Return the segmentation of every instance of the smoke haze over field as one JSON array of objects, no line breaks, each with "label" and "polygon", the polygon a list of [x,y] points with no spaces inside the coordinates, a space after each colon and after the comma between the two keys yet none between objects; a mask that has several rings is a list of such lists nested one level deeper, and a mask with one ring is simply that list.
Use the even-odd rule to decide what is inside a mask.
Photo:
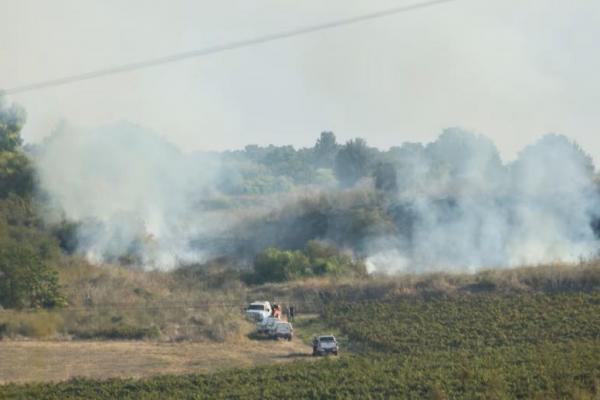
[{"label": "smoke haze over field", "polygon": [[435,179],[430,173],[431,159],[424,158],[414,161],[411,169],[418,171],[419,177],[410,176],[411,182],[417,182],[417,191],[400,192],[400,197],[415,217],[413,226],[409,233],[374,244],[382,248],[369,258],[373,268],[391,271],[412,271],[496,267],[559,261],[571,262],[594,256],[598,253],[598,241],[591,225],[600,213],[600,199],[593,183],[594,168],[590,158],[563,136],[547,135],[521,152],[516,161],[506,166],[502,165],[492,142],[485,138],[466,135],[450,130],[424,150],[448,168]]},{"label": "smoke haze over field", "polygon": [[[254,243],[257,251],[269,245],[286,246],[278,241],[282,231],[291,233],[303,229],[304,238],[333,241],[348,247],[340,232],[333,232],[335,214],[322,211],[319,218],[330,227],[325,230],[312,230],[294,222],[278,222],[272,211],[297,204],[297,199],[309,198],[323,192],[334,198],[345,189],[333,189],[331,184],[293,184],[289,175],[269,175],[268,167],[246,158],[255,153],[247,150],[241,163],[235,153],[183,153],[156,134],[130,124],[121,123],[86,132],[68,127],[61,127],[35,151],[42,188],[51,198],[54,208],[48,219],[55,220],[62,218],[78,222],[78,250],[94,261],[116,261],[127,255],[146,267],[168,269],[180,264],[205,261],[211,257],[230,256],[224,246],[215,246],[223,238],[230,238],[234,249],[238,240]],[[563,136],[547,135],[521,151],[514,163],[503,164],[494,143],[487,137],[449,128],[435,141],[426,145],[408,144],[380,153],[380,157],[393,161],[397,172],[397,190],[382,197],[383,221],[375,222],[356,241],[356,255],[367,258],[371,270],[390,272],[414,272],[452,269],[463,270],[558,261],[575,261],[596,255],[599,245],[592,226],[600,215],[600,200],[594,182],[594,167],[590,158],[576,145]],[[269,148],[268,163],[289,162],[310,149],[295,152],[287,148]],[[263,222],[264,228],[256,229],[241,240],[237,228],[250,217]],[[375,190],[368,180],[353,190],[371,192]],[[252,194],[257,186],[270,188],[270,193]],[[242,185],[244,192],[236,194],[231,182]],[[323,170],[318,168],[318,181],[322,182]],[[378,225],[394,227],[376,230]]]},{"label": "smoke haze over field", "polygon": [[49,193],[59,212],[50,218],[60,217],[61,211],[68,220],[82,222],[79,232],[79,249],[92,260],[100,261],[116,259],[136,247],[142,250],[143,257],[141,262],[159,267],[173,267],[178,260],[189,262],[201,259],[202,255],[186,247],[189,238],[215,226],[208,215],[202,215],[203,219],[195,220],[198,208],[193,212],[193,200],[201,197],[210,187],[212,160],[196,158],[190,155],[184,155],[176,148],[156,134],[127,123],[122,123],[87,132],[63,126],[45,141],[37,158],[40,177],[43,189]]},{"label": "smoke haze over field", "polygon": [[[490,267],[562,260],[571,261],[596,255],[600,216],[593,164],[586,154],[561,135],[538,136],[543,132],[564,131],[598,161],[600,152],[599,74],[600,1],[503,0],[487,2],[459,0],[403,14],[168,65],[12,96],[28,110],[29,120],[20,133],[32,146],[43,193],[51,200],[47,219],[70,232],[64,219],[76,225],[77,249],[90,259],[165,268],[226,255],[241,264],[269,245],[296,249],[311,239],[329,241],[366,258],[373,269],[393,272]],[[0,7],[0,89],[141,61],[418,3],[392,0],[281,3],[275,0],[208,2],[187,0],[119,1],[20,0]],[[286,144],[309,147],[320,129],[333,129],[342,143],[362,135],[374,148],[367,148],[362,141],[295,150]],[[444,128],[457,124],[485,133],[489,138],[452,129],[435,139]],[[105,126],[99,129],[63,127],[48,135],[61,118],[81,127]],[[381,151],[408,140],[419,142]],[[238,151],[248,142],[260,144]]]}]

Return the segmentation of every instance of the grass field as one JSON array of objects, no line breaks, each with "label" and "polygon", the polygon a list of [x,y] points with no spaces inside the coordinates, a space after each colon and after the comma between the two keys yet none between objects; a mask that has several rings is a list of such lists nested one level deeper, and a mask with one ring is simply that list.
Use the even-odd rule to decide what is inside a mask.
[{"label": "grass field", "polygon": [[502,399],[525,398],[553,399],[558,398],[589,399],[600,398],[600,291],[586,291],[508,292],[492,290],[479,292],[429,293],[388,296],[384,299],[372,299],[350,302],[338,300],[330,301],[324,308],[323,320],[308,319],[296,325],[308,335],[312,331],[333,330],[343,336],[342,357],[323,359],[316,363],[300,359],[290,363],[229,370],[206,374],[161,376],[142,379],[74,380],[56,384],[5,385],[0,387],[0,398],[45,398],[49,399],[82,398],[234,398],[242,399],[261,398],[432,398],[436,399],[459,398]]},{"label": "grass field", "polygon": [[226,368],[268,364],[302,358],[310,354],[311,348],[300,341],[255,341],[241,339],[224,343],[202,342],[163,343],[140,341],[76,341],[64,342],[42,341],[0,341],[0,383],[17,382],[63,381],[75,377],[99,378],[122,377],[144,377],[162,374],[203,373]]}]

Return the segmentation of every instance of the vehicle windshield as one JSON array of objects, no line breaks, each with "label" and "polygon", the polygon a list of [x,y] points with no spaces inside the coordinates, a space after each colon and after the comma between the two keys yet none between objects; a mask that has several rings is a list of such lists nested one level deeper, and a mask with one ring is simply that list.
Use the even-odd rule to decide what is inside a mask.
[{"label": "vehicle windshield", "polygon": [[319,341],[320,340],[322,342],[334,342],[335,340],[335,338],[331,336],[323,336],[325,337],[320,337]]},{"label": "vehicle windshield", "polygon": [[259,310],[263,311],[264,309],[264,305],[261,305],[257,304],[253,305],[251,304],[248,308],[248,310]]}]

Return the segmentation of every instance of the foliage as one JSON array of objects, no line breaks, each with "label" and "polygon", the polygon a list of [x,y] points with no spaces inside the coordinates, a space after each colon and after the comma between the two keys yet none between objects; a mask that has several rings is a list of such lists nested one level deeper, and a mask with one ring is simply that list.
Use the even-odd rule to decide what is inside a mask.
[{"label": "foliage", "polygon": [[60,292],[57,271],[51,268],[30,248],[18,246],[0,246],[0,305],[11,308],[36,307],[51,307],[65,305],[65,300]]},{"label": "foliage", "polygon": [[0,93],[0,152],[12,152],[18,149],[22,143],[20,132],[25,122],[26,116],[24,109],[16,104],[8,106],[4,97]]},{"label": "foliage", "polygon": [[254,260],[255,255],[270,247],[275,247],[294,250],[302,250],[308,241],[313,240],[328,242],[339,248],[349,248],[359,257],[366,255],[371,241],[381,237],[385,237],[409,228],[407,212],[401,204],[394,208],[395,204],[371,189],[355,188],[349,190],[328,192],[300,198],[291,202],[267,215],[262,214],[245,220],[231,229],[221,243],[216,243],[211,250],[218,254],[225,254],[232,259]]},{"label": "foliage", "polygon": [[349,141],[339,150],[336,156],[334,169],[336,176],[341,184],[348,187],[353,186],[359,179],[368,175],[369,173],[370,163],[369,150],[365,140],[359,138]]},{"label": "foliage", "polygon": [[37,309],[35,310],[29,310],[25,312],[20,312],[12,310],[0,312],[0,339],[5,337],[12,338],[21,336],[24,337],[45,338],[57,334],[63,330],[64,326],[64,321],[61,314],[55,310],[45,310]]},{"label": "foliage", "polygon": [[375,188],[382,191],[392,193],[392,194],[396,192],[398,188],[397,179],[397,172],[395,167],[392,163],[388,162],[382,162],[377,165],[374,172],[375,184]]},{"label": "foliage", "polygon": [[51,307],[61,305],[65,302],[60,292],[57,271],[49,265],[57,258],[60,251],[56,240],[46,232],[37,214],[36,209],[31,199],[18,197],[12,194],[7,198],[0,200],[0,306],[5,307]]},{"label": "foliage", "polygon": [[95,330],[75,330],[72,332],[77,338],[86,339],[107,339],[111,340],[115,339],[134,340],[157,338],[160,334],[160,332],[156,326],[143,327],[141,326],[129,325],[125,323],[118,323],[100,327]]},{"label": "foliage", "polygon": [[7,106],[4,99],[0,93],[0,199],[5,198],[12,193],[21,196],[27,196],[33,193],[34,185],[34,170],[29,159],[24,153],[21,148],[22,139],[20,133],[22,127],[25,121],[25,113],[23,109],[15,104]]},{"label": "foliage", "polygon": [[0,151],[0,198],[5,198],[11,193],[23,196],[30,195],[34,189],[34,170],[30,160],[22,151]]},{"label": "foliage", "polygon": [[335,133],[329,131],[325,131],[321,133],[314,147],[314,155],[316,164],[320,167],[328,168],[332,168],[334,164],[335,159],[339,146],[336,141]]},{"label": "foliage", "polygon": [[280,282],[304,277],[334,275],[365,274],[366,270],[362,262],[353,260],[351,256],[343,253],[333,246],[315,241],[309,241],[303,250],[282,250],[271,247],[257,255],[254,262],[254,271],[253,280],[260,283],[265,282]]}]

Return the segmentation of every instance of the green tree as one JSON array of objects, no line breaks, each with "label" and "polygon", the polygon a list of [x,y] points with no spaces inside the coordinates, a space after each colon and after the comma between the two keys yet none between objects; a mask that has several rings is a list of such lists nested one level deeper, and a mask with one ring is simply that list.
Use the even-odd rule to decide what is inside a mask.
[{"label": "green tree", "polygon": [[279,282],[289,280],[310,274],[308,258],[302,252],[298,251],[281,250],[276,248],[271,247],[263,251],[255,258],[254,267],[255,277],[258,282]]},{"label": "green tree", "polygon": [[51,307],[65,305],[65,300],[60,291],[57,272],[44,263],[37,253],[30,248],[22,246],[0,246],[0,305],[7,308],[44,307]]},{"label": "green tree", "polygon": [[339,146],[336,141],[336,138],[333,132],[325,131],[320,134],[320,136],[315,145],[313,150],[316,164],[319,167],[328,168],[332,168],[334,164],[335,159]]},{"label": "green tree", "polygon": [[307,242],[303,250],[281,250],[274,247],[268,248],[262,252],[255,258],[254,267],[254,281],[258,283],[267,282],[278,282],[313,276],[336,275],[363,275],[367,272],[365,265],[359,261],[354,261],[350,255],[343,253],[333,245],[312,240]]},{"label": "green tree", "polygon": [[33,192],[34,186],[34,170],[29,159],[24,153],[21,148],[22,140],[20,132],[25,121],[25,113],[23,109],[15,104],[8,106],[3,98],[0,95],[0,198],[5,198],[11,193],[21,196],[28,196]]},{"label": "green tree", "polygon": [[15,104],[8,106],[4,97],[0,93],[0,152],[7,151],[15,151],[21,146],[22,140],[20,133],[26,119],[26,115],[23,108]]},{"label": "green tree", "polygon": [[375,184],[376,189],[379,190],[390,193],[395,193],[398,189],[397,177],[397,173],[396,168],[393,163],[389,162],[380,162],[377,166],[374,172]]},{"label": "green tree", "polygon": [[334,172],[340,183],[344,186],[348,187],[352,186],[361,178],[368,175],[370,158],[370,153],[365,140],[360,138],[348,141],[338,152],[335,159],[335,165]]}]

